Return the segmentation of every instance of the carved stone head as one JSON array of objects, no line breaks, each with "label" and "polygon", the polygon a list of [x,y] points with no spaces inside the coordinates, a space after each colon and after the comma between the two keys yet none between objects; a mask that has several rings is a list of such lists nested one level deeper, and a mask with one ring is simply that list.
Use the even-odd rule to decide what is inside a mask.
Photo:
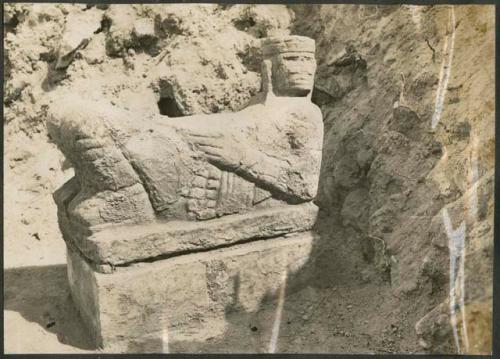
[{"label": "carved stone head", "polygon": [[284,37],[273,37],[263,40],[262,49],[264,61],[263,68],[263,79],[264,91],[268,92],[271,91],[277,96],[306,96],[312,91],[316,67],[315,54],[315,41],[311,38],[300,36],[288,36]]}]

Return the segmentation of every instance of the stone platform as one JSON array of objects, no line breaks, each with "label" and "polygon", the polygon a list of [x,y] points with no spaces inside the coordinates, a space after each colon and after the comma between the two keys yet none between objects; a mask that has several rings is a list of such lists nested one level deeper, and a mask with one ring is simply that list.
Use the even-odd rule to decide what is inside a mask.
[{"label": "stone platform", "polygon": [[257,211],[251,214],[239,214],[204,222],[191,222],[181,226],[172,222],[147,226],[130,226],[120,229],[106,229],[95,233],[84,241],[69,241],[67,234],[68,274],[73,299],[96,344],[107,352],[167,352],[169,342],[203,342],[207,339],[221,337],[227,330],[226,313],[240,311],[247,313],[258,310],[264,300],[275,300],[286,275],[291,276],[308,261],[314,239],[311,229],[316,219],[317,207],[309,204]]}]

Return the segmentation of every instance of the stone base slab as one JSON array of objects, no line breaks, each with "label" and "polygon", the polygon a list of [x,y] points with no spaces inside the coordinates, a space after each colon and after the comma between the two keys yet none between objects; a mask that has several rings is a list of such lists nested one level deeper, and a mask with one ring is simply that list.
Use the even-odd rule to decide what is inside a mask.
[{"label": "stone base slab", "polygon": [[68,244],[68,275],[73,298],[85,323],[93,335],[96,344],[107,352],[168,352],[168,342],[203,342],[208,339],[223,336],[228,327],[225,319],[228,312],[242,311],[246,313],[258,310],[263,301],[275,299],[286,275],[292,276],[308,261],[314,239],[312,231],[235,245],[231,247],[183,255],[151,262],[141,262],[115,268],[112,273],[100,273],[72,246]]},{"label": "stone base slab", "polygon": [[150,223],[135,225],[114,225],[104,229],[96,230],[89,236],[81,238],[72,231],[64,211],[60,211],[59,216],[65,224],[60,227],[67,242],[71,242],[89,261],[96,264],[96,269],[102,272],[109,271],[109,266],[121,266],[136,262],[156,260],[170,256],[234,245],[237,243],[266,238],[273,238],[291,233],[308,231],[315,225],[319,207],[312,203],[304,203],[297,205],[288,205],[231,215],[208,221],[173,221]]}]

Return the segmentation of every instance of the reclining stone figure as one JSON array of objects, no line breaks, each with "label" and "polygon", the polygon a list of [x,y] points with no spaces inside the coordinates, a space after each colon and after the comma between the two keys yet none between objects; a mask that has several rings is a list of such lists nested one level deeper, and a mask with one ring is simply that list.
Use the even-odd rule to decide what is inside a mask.
[{"label": "reclining stone figure", "polygon": [[65,210],[72,227],[84,229],[95,228],[112,224],[143,223],[160,219],[195,221],[283,205],[293,205],[313,200],[316,195],[319,175],[323,137],[322,111],[310,101],[316,65],[314,55],[314,40],[299,35],[263,40],[262,91],[240,112],[197,115],[172,118],[158,114],[151,116],[120,109],[105,102],[90,102],[71,96],[60,98],[50,106],[48,128],[51,137],[75,168],[75,176],[61,188],[56,196],[59,208]]},{"label": "reclining stone figure", "polygon": [[227,307],[234,308],[235,299],[246,314],[255,309],[261,301],[279,290],[284,273],[297,271],[308,261],[315,237],[311,229],[315,222],[318,208],[312,202],[316,194],[320,169],[323,129],[321,111],[310,100],[315,68],[313,39],[297,36],[263,40],[262,91],[240,112],[170,118],[162,115],[146,115],[118,108],[102,101],[85,101],[75,96],[55,97],[49,108],[48,130],[51,137],[75,168],[75,176],[55,192],[60,228],[67,245],[68,279],[73,300],[97,345],[113,352],[130,352],[135,347],[154,352],[162,350],[166,331],[170,343],[206,340],[227,332]]}]

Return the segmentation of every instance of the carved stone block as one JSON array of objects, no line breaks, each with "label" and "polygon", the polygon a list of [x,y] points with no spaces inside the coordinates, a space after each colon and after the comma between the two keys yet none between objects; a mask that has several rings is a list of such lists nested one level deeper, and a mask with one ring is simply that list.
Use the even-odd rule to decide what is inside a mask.
[{"label": "carved stone block", "polygon": [[[236,329],[229,326],[225,318],[226,311],[252,312],[257,310],[264,298],[275,301],[286,271],[290,276],[307,262],[314,240],[312,232],[304,232],[288,236],[261,240],[207,252],[188,254],[149,263],[137,263],[117,267],[110,273],[100,273],[72,245],[68,245],[68,272],[73,298],[85,323],[93,334],[97,345],[109,352],[166,352],[175,347],[175,342],[203,342],[208,339],[223,336],[226,331]],[[239,348],[226,348],[237,352]]]},{"label": "carved stone block", "polygon": [[[310,230],[313,226],[316,220],[318,209],[312,202],[300,205],[266,209],[255,213],[247,213],[229,216],[205,222],[188,222],[172,221],[143,225],[125,225],[108,227],[87,237],[79,236],[79,232],[63,230],[66,241],[77,249],[101,272],[109,271],[109,267],[114,267],[133,262],[147,261],[182,254],[230,246],[237,243],[261,239],[277,237],[283,235]],[[60,220],[64,218],[64,213],[59,213]]]}]

